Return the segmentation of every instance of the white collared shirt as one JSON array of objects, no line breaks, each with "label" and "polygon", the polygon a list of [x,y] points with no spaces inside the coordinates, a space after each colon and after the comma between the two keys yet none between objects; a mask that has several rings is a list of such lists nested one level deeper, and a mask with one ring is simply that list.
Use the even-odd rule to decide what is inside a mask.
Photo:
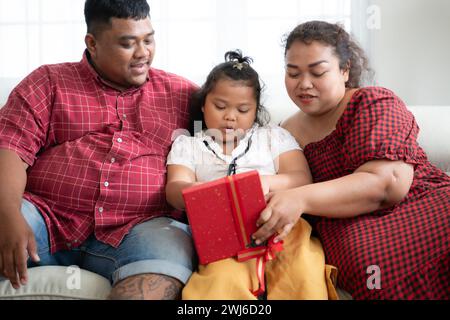
[{"label": "white collared shirt", "polygon": [[[260,175],[273,175],[277,173],[278,169],[277,159],[283,153],[293,150],[302,150],[299,146],[294,137],[286,130],[278,126],[272,125],[261,127],[255,124],[245,135],[239,142],[238,146],[232,151],[231,155],[224,154],[222,147],[203,131],[196,134],[194,137],[183,135],[178,136],[173,143],[172,148],[167,159],[167,165],[182,165],[188,168],[194,172],[198,182],[202,182],[214,180],[223,177],[227,175],[229,166],[234,159],[245,152],[251,136],[251,144],[249,150],[241,157],[237,160],[236,174],[253,170],[257,170]],[[211,149],[204,144],[205,140]]]}]

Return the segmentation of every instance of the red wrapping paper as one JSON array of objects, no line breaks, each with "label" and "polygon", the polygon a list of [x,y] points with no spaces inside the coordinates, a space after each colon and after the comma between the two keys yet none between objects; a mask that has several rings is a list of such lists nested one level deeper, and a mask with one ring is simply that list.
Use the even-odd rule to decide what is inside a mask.
[{"label": "red wrapping paper", "polygon": [[207,264],[219,260],[231,257],[236,257],[238,253],[251,247],[251,236],[257,229],[256,222],[266,205],[258,172],[248,172],[226,177],[186,189],[183,192],[187,215],[191,226],[194,242],[201,264]]}]

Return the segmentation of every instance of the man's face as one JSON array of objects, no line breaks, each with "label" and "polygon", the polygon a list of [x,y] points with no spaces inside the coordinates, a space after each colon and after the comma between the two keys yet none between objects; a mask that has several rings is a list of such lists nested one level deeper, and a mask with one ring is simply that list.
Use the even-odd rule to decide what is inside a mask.
[{"label": "man's face", "polygon": [[120,90],[126,89],[144,84],[147,78],[149,69],[153,59],[155,50],[154,35],[154,31],[149,18],[139,20],[111,18],[111,26],[99,31],[96,37],[91,34],[86,35],[86,43],[94,65],[98,73],[114,87]]}]

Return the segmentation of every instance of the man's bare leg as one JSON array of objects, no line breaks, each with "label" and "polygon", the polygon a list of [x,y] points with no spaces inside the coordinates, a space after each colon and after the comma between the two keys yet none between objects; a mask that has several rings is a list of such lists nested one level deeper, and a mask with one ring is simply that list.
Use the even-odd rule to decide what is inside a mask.
[{"label": "man's bare leg", "polygon": [[115,285],[107,299],[118,300],[173,300],[181,298],[181,291],[184,285],[178,280],[171,277],[158,274],[139,274],[141,275],[132,276],[124,279]]}]

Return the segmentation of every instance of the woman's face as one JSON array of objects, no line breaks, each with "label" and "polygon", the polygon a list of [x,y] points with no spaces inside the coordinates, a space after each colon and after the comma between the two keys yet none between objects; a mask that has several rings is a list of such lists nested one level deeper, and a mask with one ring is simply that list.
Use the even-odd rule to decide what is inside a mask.
[{"label": "woman's face", "polygon": [[289,49],[286,53],[285,62],[285,84],[288,95],[297,106],[305,113],[312,116],[320,116],[335,109],[343,98],[346,90],[345,84],[348,80],[349,74],[349,70],[341,70],[339,67],[339,59],[334,53],[332,47],[314,40],[311,44],[306,44],[300,41],[294,41]]},{"label": "woman's face", "polygon": [[233,142],[241,137],[249,129],[253,126],[256,116],[257,106],[254,94],[254,88],[245,85],[242,81],[223,80],[219,80],[211,91],[207,94],[204,106],[202,109],[206,126],[211,133],[215,129],[219,131],[213,134],[218,139],[225,143]]}]

